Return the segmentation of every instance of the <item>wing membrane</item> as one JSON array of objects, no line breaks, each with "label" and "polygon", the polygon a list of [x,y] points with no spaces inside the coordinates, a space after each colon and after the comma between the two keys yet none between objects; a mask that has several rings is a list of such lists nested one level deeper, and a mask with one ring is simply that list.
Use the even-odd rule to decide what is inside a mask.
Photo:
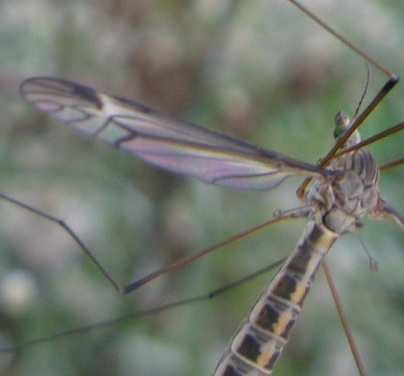
[{"label": "wing membrane", "polygon": [[54,78],[39,77],[25,80],[21,86],[21,92],[25,99],[42,111],[87,135],[98,138],[110,145],[131,153],[150,163],[170,171],[198,178],[207,183],[242,189],[262,190],[274,187],[288,176],[299,175],[315,178],[326,175],[326,171],[275,152],[251,145],[231,137],[170,116],[138,103],[122,98],[99,93],[91,88],[68,81]]}]

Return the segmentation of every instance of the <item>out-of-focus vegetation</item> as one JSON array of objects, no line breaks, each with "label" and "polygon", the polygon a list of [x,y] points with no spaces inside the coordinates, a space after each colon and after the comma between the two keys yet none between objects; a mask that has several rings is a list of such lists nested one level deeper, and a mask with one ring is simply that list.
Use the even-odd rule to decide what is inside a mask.
[{"label": "out-of-focus vegetation", "polygon": [[[0,190],[68,221],[115,277],[125,283],[271,217],[273,209],[299,206],[294,194],[299,180],[291,179],[274,191],[258,193],[229,191],[161,172],[129,156],[88,140],[38,113],[17,94],[21,80],[31,76],[58,76],[148,104],[169,113],[314,164],[332,145],[333,116],[340,108],[352,115],[366,84],[366,63],[285,1],[143,0],[54,1],[50,0],[3,0],[0,4]],[[198,295],[227,284],[285,256],[292,250],[304,225],[304,220],[281,224],[240,241],[159,280],[124,298],[118,295],[61,229],[3,201],[0,205],[0,342],[16,344],[186,297]],[[101,331],[81,334],[27,348],[17,354],[0,355],[0,375],[174,375],[209,375],[238,324],[271,277],[265,276],[212,301],[126,322]],[[328,260],[370,375],[401,375],[404,368],[402,342],[404,327],[403,235],[393,224],[366,222],[360,236],[381,268],[377,274],[369,270],[368,259],[358,238],[347,234],[332,251]],[[321,271],[287,347],[274,375],[355,375],[355,367]],[[308,2],[312,9],[395,73],[402,75],[404,28],[400,15],[404,11],[402,2],[350,1]],[[367,137],[404,119],[402,88],[398,87],[371,117],[361,131]],[[382,190],[385,197],[403,213],[403,168],[383,172]],[[403,135],[398,135],[370,147],[382,164],[402,156]],[[387,78],[370,66],[370,81],[366,103]]]}]

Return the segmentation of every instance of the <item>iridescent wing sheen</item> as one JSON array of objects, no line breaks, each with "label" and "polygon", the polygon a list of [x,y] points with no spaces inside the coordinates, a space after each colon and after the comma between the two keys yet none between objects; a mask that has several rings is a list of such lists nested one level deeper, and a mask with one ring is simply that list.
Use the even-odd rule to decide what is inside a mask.
[{"label": "iridescent wing sheen", "polygon": [[40,110],[85,134],[98,138],[110,145],[131,153],[152,164],[173,172],[198,178],[205,182],[239,189],[262,190],[274,187],[288,176],[297,175],[315,178],[327,175],[327,171],[269,150],[264,149],[170,116],[138,103],[122,98],[100,93],[88,87],[68,81],[55,78],[39,77],[25,80],[21,86],[21,92],[27,101],[33,104]]}]

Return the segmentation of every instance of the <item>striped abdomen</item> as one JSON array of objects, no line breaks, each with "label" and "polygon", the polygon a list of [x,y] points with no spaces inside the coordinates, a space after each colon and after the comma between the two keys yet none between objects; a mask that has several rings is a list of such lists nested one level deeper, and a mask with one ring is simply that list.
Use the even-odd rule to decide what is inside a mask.
[{"label": "striped abdomen", "polygon": [[271,281],[267,289],[254,306],[248,317],[240,326],[214,372],[214,376],[263,376],[271,374],[273,367],[288,339],[291,330],[317,271],[325,255],[339,235],[329,230],[323,224],[309,222],[295,249]]}]

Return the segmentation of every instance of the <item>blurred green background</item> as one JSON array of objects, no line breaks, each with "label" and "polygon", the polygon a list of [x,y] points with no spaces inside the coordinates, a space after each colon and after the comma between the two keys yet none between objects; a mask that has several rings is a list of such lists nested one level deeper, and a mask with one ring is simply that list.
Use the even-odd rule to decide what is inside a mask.
[{"label": "blurred green background", "polygon": [[[362,60],[285,1],[145,0],[138,1],[2,0],[0,4],[0,191],[66,220],[112,273],[123,284],[271,217],[273,209],[299,206],[294,194],[300,179],[290,179],[271,192],[234,192],[161,172],[128,155],[86,139],[42,115],[25,103],[17,91],[21,80],[31,76],[55,76],[70,79],[113,94],[131,98],[175,115],[314,164],[332,145],[333,118],[338,109],[353,114],[366,83],[366,65]],[[295,245],[306,221],[302,220],[280,224],[242,240],[158,280],[127,297],[119,296],[60,228],[6,202],[0,202],[0,343],[15,344],[172,301],[202,294],[229,283],[289,254]],[[271,277],[267,275],[211,301],[121,323],[99,332],[85,333],[27,348],[17,354],[0,355],[0,375],[173,375],[209,375],[236,328]],[[403,233],[393,224],[367,221],[359,236],[345,235],[327,257],[369,375],[402,375],[404,371],[403,345],[404,331],[404,276]],[[353,375],[357,372],[321,270],[289,343],[273,375]],[[306,3],[337,29],[398,75],[403,75],[404,26],[401,20],[404,5],[400,0],[383,2],[359,0],[318,2],[313,0]],[[402,87],[397,88],[368,120],[361,131],[365,137],[404,120]],[[402,167],[382,173],[382,195],[404,214]],[[400,134],[370,147],[381,164],[402,157],[404,136]],[[387,79],[370,66],[370,82],[366,103]],[[381,267],[378,273],[371,272],[361,239]]]}]

